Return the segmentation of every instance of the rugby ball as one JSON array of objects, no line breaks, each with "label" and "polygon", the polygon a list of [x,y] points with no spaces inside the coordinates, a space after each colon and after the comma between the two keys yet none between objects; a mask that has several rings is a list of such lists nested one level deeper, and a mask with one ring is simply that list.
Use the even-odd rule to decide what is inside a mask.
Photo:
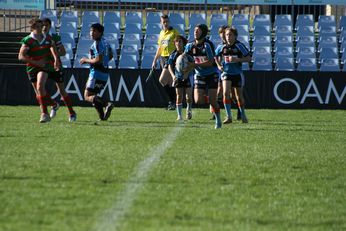
[{"label": "rugby ball", "polygon": [[189,72],[184,73],[185,68],[187,67],[189,62],[194,59],[189,55],[190,54],[184,53],[180,55],[179,55],[176,61],[176,66],[175,64],[176,71],[180,73],[183,77],[185,80],[186,78],[187,80]]}]

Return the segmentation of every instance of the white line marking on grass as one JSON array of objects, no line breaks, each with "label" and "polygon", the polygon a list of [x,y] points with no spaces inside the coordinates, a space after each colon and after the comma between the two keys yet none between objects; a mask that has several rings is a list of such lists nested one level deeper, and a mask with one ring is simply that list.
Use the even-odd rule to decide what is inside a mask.
[{"label": "white line marking on grass", "polygon": [[104,231],[117,230],[119,226],[122,219],[132,205],[132,204],[138,193],[146,182],[149,175],[151,169],[159,162],[160,158],[173,143],[184,125],[185,124],[178,124],[163,140],[159,145],[150,150],[150,154],[147,158],[140,162],[137,168],[126,184],[125,190],[120,193],[113,207],[106,211],[102,217],[96,223],[95,230]]}]

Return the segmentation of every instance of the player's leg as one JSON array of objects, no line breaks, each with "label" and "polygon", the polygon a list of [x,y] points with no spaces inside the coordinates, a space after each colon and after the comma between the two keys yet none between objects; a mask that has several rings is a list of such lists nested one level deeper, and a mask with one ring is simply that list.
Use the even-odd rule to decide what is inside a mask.
[{"label": "player's leg", "polygon": [[104,120],[104,116],[105,116],[103,108],[107,106],[107,105],[101,97],[97,96],[97,95],[103,88],[106,82],[98,80],[92,77],[89,77],[84,94],[84,96],[85,100],[89,102],[93,105],[97,112],[100,120]]},{"label": "player's leg", "polygon": [[248,123],[248,121],[245,111],[245,103],[243,93],[243,88],[241,87],[236,87],[235,92],[236,92],[236,96],[238,101],[238,105],[240,109],[241,113],[241,119],[243,123]]},{"label": "player's leg", "polygon": [[237,98],[235,92],[235,88],[233,87],[231,87],[231,99],[233,104],[234,104],[237,109],[237,120],[241,120],[241,109],[239,108]]},{"label": "player's leg", "polygon": [[177,120],[183,120],[182,113],[183,101],[183,97],[184,89],[182,87],[178,86],[175,88],[176,92],[176,106],[177,116]]},{"label": "player's leg", "polygon": [[231,123],[232,123],[231,103],[230,91],[231,87],[231,80],[226,78],[228,77],[226,75],[225,78],[222,83],[223,83],[223,102],[226,114],[226,117],[224,121],[223,122],[224,124]]},{"label": "player's leg", "polygon": [[40,122],[43,123],[48,122],[50,121],[50,117],[48,114],[47,106],[49,103],[49,99],[48,101],[46,93],[47,95],[46,89],[45,87],[48,76],[46,72],[43,72],[41,71],[37,73],[37,77],[36,88],[37,93],[36,98],[40,105],[41,113]]},{"label": "player's leg", "polygon": [[186,110],[186,119],[188,120],[192,119],[192,91],[191,87],[187,87],[186,89],[185,87],[185,94],[187,107]]},{"label": "player's leg", "polygon": [[175,89],[173,86],[173,78],[169,72],[167,64],[168,58],[162,58],[162,70],[159,80],[160,83],[163,87],[164,88],[169,100],[167,110],[175,110],[175,93],[176,95]]},{"label": "player's leg", "polygon": [[72,101],[71,97],[68,94],[65,89],[64,83],[59,81],[60,82],[56,82],[56,85],[63,100],[65,104],[68,109],[69,113],[69,121],[72,122],[76,121],[76,112],[73,110]]}]

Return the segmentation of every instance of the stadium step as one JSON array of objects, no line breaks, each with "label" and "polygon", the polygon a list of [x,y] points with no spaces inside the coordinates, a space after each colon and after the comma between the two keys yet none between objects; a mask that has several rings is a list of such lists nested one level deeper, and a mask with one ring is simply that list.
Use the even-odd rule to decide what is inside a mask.
[{"label": "stadium step", "polygon": [[21,45],[20,43],[21,39],[27,35],[28,35],[28,33],[18,32],[0,32],[0,65],[24,65],[18,59],[18,53]]}]

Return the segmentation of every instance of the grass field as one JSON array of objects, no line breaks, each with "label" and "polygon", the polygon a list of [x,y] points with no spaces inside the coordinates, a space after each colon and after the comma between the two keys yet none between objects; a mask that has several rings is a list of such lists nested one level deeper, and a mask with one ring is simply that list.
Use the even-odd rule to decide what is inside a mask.
[{"label": "grass field", "polygon": [[61,108],[57,117],[48,124],[38,124],[39,112],[38,107],[18,107],[0,106],[0,230],[22,231],[53,230],[66,230],[81,231],[89,230],[162,231],[181,230],[185,231],[252,230],[346,230],[346,110],[248,110],[249,124],[233,123],[215,131],[207,109],[195,109],[193,120],[183,123],[176,123],[176,112],[159,109],[137,108],[116,108],[109,121],[94,125],[97,113],[91,108],[77,108],[78,122],[68,124],[66,108]]}]

